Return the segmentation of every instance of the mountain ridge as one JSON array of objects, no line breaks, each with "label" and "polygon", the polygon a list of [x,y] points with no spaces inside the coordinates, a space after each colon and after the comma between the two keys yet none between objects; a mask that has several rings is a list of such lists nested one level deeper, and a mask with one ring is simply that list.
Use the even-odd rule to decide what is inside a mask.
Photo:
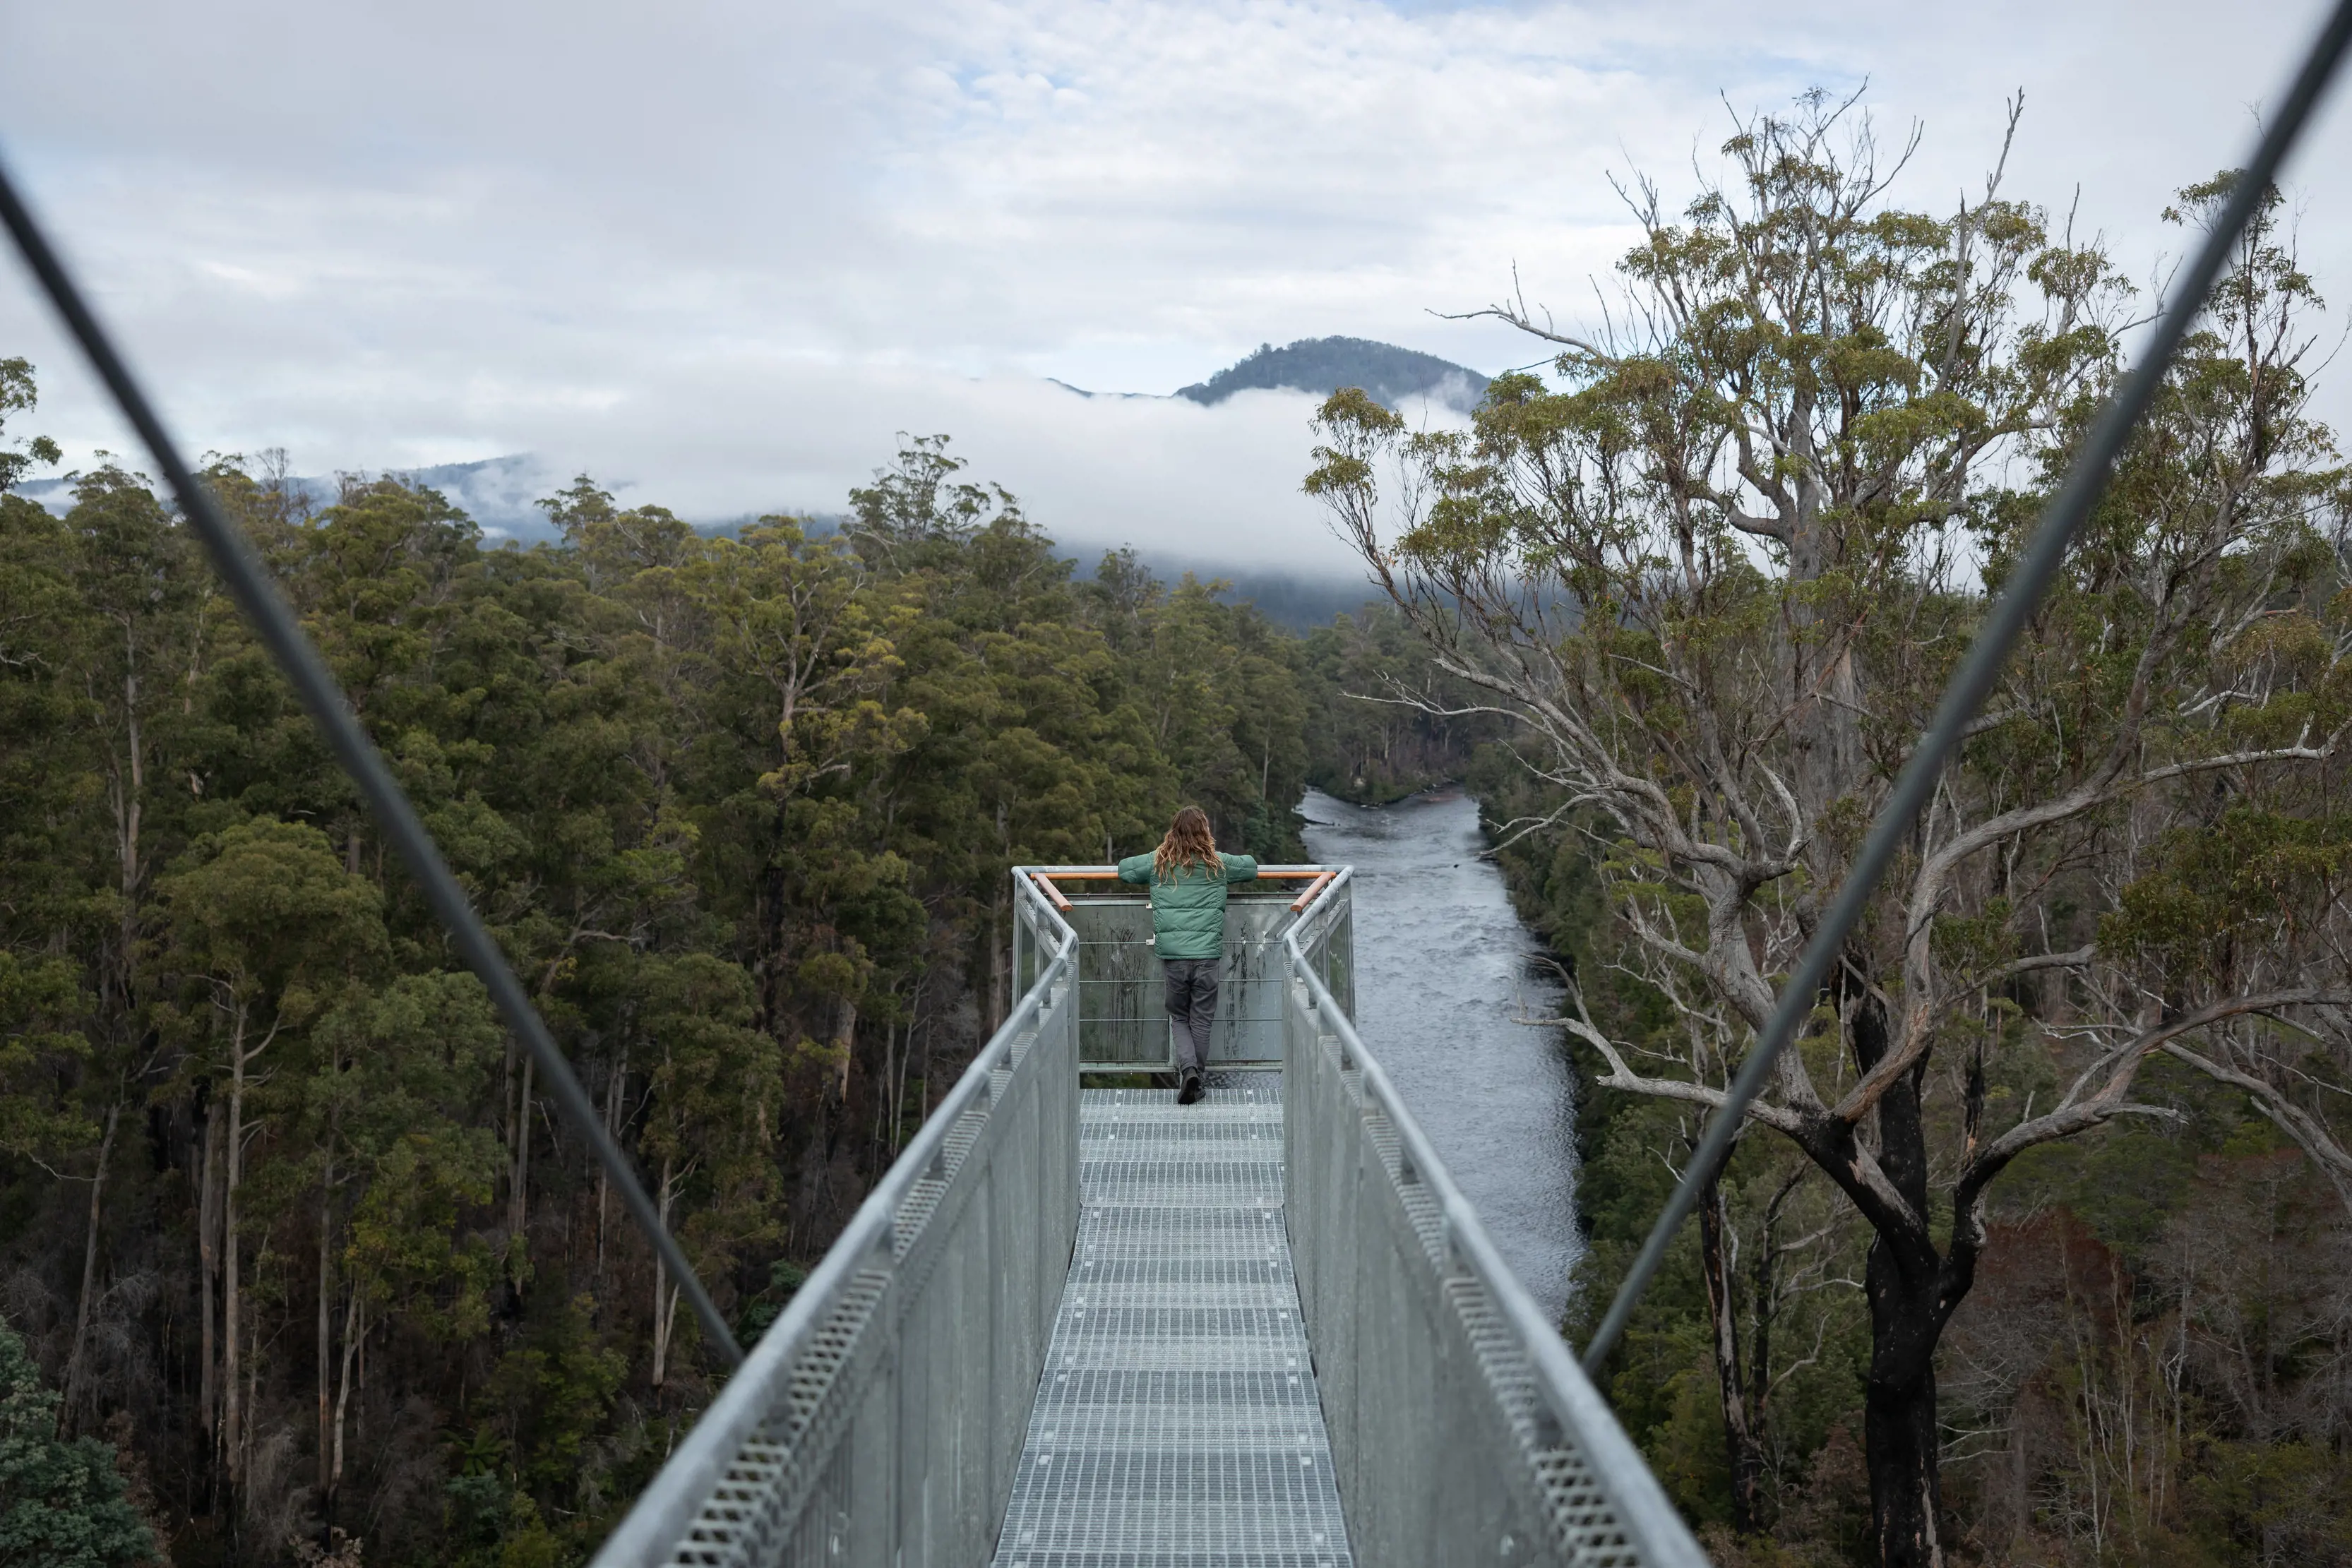
[{"label": "mountain ridge", "polygon": [[1474,410],[1491,379],[1478,371],[1429,354],[1371,340],[1334,336],[1297,340],[1276,350],[1269,342],[1205,381],[1179,389],[1175,395],[1206,406],[1218,403],[1244,390],[1289,389],[1325,397],[1344,387],[1359,387],[1391,409],[1410,398],[1423,398],[1465,413]]}]

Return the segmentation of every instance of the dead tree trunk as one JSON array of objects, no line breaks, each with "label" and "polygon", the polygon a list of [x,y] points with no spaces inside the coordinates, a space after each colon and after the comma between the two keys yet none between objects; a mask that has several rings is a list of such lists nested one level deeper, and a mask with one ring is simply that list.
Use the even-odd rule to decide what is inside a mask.
[{"label": "dead tree trunk", "polygon": [[318,1444],[318,1484],[322,1521],[331,1508],[333,1487],[333,1419],[331,1406],[333,1358],[332,1302],[334,1291],[332,1198],[334,1180],[334,1158],[330,1150],[323,1165],[318,1207],[318,1260],[315,1322],[315,1366]]},{"label": "dead tree trunk", "polygon": [[122,1105],[119,1096],[108,1111],[92,1179],[80,1288],[74,1333],[67,1367],[62,1379],[59,1409],[60,1434],[70,1436],[89,1330],[95,1300],[103,1197]]},{"label": "dead tree trunk", "polygon": [[220,1106],[215,1103],[206,1104],[199,1175],[197,1244],[200,1279],[200,1387],[198,1422],[207,1442],[206,1472],[215,1468],[219,1450],[219,1391],[216,1381],[220,1353],[217,1319],[220,1274],[219,1238],[221,1213],[219,1191],[225,1145]]},{"label": "dead tree trunk", "polygon": [[[653,1304],[651,1386],[658,1393],[665,1385],[679,1290],[670,1280],[658,1249],[656,1252]],[[680,1178],[674,1155],[665,1155],[657,1196],[658,1215],[664,1229],[667,1229],[677,1182]]]},{"label": "dead tree trunk", "polygon": [[1728,1216],[1719,1175],[1706,1185],[1699,1202],[1701,1261],[1713,1328],[1712,1347],[1725,1421],[1727,1461],[1730,1477],[1733,1528],[1744,1535],[1761,1529],[1762,1410],[1759,1401],[1751,1407],[1749,1381],[1743,1375],[1737,1301],[1733,1291]]},{"label": "dead tree trunk", "polygon": [[222,1209],[223,1259],[223,1335],[224,1339],[222,1443],[226,1479],[234,1494],[242,1479],[239,1460],[242,1450],[241,1328],[240,1265],[236,1202],[241,1168],[246,1058],[242,1048],[244,1016],[240,1009],[230,1049],[231,1082],[226,1142]]}]

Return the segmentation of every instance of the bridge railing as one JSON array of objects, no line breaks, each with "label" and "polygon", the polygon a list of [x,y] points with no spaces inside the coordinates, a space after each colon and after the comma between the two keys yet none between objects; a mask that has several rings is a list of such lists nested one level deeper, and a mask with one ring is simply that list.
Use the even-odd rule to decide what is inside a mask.
[{"label": "bridge railing", "polygon": [[1347,944],[1331,939],[1349,906],[1342,871],[1285,936],[1288,972],[1284,1085],[1286,1224],[1354,1560],[1364,1568],[1507,1563],[1701,1568],[1705,1556],[1548,1318],[1501,1260],[1479,1220],[1360,1038],[1335,987]]},{"label": "bridge railing", "polygon": [[[1079,936],[1033,876],[1014,876],[1019,1002],[597,1556],[597,1568],[643,1564],[982,1564],[992,1556],[1067,1268],[1078,1215]],[[1285,1076],[1286,1221],[1351,1543],[1358,1563],[1701,1564],[1704,1557],[1545,1316],[1510,1272],[1353,1027],[1352,878],[1336,868],[1286,918],[1276,950]]]},{"label": "bridge railing", "polygon": [[1026,877],[1015,877],[1015,908],[1029,984],[1008,1019],[924,1124],[594,1560],[597,1568],[660,1563],[729,1565],[777,1563],[845,1564],[985,1563],[1004,1511],[1071,1253],[1079,1212],[1076,935]]},{"label": "bridge railing", "polygon": [[[1175,1066],[1172,1032],[1164,1004],[1163,972],[1150,941],[1154,926],[1146,887],[1118,883],[1113,869],[1100,864],[1018,867],[1014,874],[1034,880],[1078,934],[1079,1049],[1082,1071],[1097,1074],[1168,1071]],[[1282,1058],[1282,941],[1310,888],[1319,890],[1337,867],[1269,864],[1259,866],[1259,880],[1232,887],[1224,914],[1218,1003],[1206,1061],[1212,1069],[1278,1068]],[[1032,959],[1017,938],[1013,961],[1016,984],[1025,983]],[[1338,929],[1342,949],[1348,936],[1344,925]]]}]

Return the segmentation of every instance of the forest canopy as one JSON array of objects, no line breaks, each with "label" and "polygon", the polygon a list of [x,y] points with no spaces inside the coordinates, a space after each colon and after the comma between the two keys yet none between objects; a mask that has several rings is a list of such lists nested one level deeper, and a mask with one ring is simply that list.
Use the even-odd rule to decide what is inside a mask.
[{"label": "forest canopy", "polygon": [[[656,506],[624,507],[585,476],[543,503],[560,544],[499,549],[433,490],[356,478],[316,513],[268,464],[216,459],[204,480],[267,559],[724,1310],[746,1338],[772,1318],[871,1182],[1008,1009],[1009,865],[1106,860],[1150,847],[1181,803],[1202,805],[1224,845],[1277,862],[1304,859],[1295,807],[1311,773],[1366,796],[1402,793],[1443,764],[1425,721],[1339,699],[1404,657],[1392,616],[1291,637],[1207,581],[1161,582],[1129,551],[1079,572],[1001,488],[971,481],[942,437],[917,437],[853,495],[838,529],[778,516],[711,538]],[[79,474],[64,515],[0,495],[0,1249],[8,1273],[0,1310],[48,1383],[65,1435],[107,1439],[173,1561],[264,1563],[338,1550],[376,1563],[572,1562],[600,1539],[712,1391],[692,1318],[534,1079],[169,507],[142,476],[110,465]],[[34,408],[32,368],[10,361],[5,414]],[[58,454],[19,440],[5,477]]]},{"label": "forest canopy", "polygon": [[[2352,952],[2344,787],[2352,756],[2352,474],[2311,401],[2332,343],[2284,193],[2264,190],[2097,507],[1739,1133],[1659,1285],[1601,1371],[1622,1414],[1726,1557],[1754,1562],[2341,1563],[2352,1559],[2347,1221],[2352,1221]],[[1413,430],[1359,392],[1329,399],[1308,483],[1462,696],[1432,706],[1508,715],[1516,747],[1480,769],[1520,891],[1563,953],[1563,1027],[1582,1066],[1591,1252],[1578,1317],[1593,1322],[1753,1041],[2095,414],[2121,378],[2139,304],[2098,240],[2002,186],[2008,148],[1955,212],[1906,209],[1892,194],[1912,148],[1881,145],[1858,103],[1811,93],[1785,113],[1742,117],[1686,195],[1639,179],[1623,187],[1636,232],[1597,330],[1564,327],[1517,298],[1487,311],[1542,342],[1551,374],[1498,378],[1466,430]],[[2162,217],[2201,242],[2239,186],[2230,170],[2180,189]]]}]

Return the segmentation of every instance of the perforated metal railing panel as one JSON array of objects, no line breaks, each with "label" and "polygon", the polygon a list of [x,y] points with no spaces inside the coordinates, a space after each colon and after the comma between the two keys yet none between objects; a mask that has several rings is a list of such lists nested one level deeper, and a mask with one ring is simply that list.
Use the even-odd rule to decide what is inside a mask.
[{"label": "perforated metal railing panel", "polygon": [[1281,1074],[1271,1072],[1217,1073],[1202,1103],[1179,1107],[1171,1091],[1095,1090],[1082,1095],[1081,1209],[1076,1245],[994,1562],[1002,1568],[1349,1568],[1351,1561],[1283,1220]]},{"label": "perforated metal railing panel", "polygon": [[[1142,897],[1121,898],[1082,890],[1066,916],[1078,932],[1081,1060],[1092,1070],[1170,1070],[1174,1065],[1164,1000],[1162,967],[1147,941],[1152,931],[1150,909]],[[1281,936],[1294,916],[1290,905],[1297,883],[1240,884],[1226,906],[1217,1011],[1209,1048],[1209,1062],[1234,1071],[1273,1067],[1282,1058],[1282,1002],[1276,977],[1282,966]]]}]

